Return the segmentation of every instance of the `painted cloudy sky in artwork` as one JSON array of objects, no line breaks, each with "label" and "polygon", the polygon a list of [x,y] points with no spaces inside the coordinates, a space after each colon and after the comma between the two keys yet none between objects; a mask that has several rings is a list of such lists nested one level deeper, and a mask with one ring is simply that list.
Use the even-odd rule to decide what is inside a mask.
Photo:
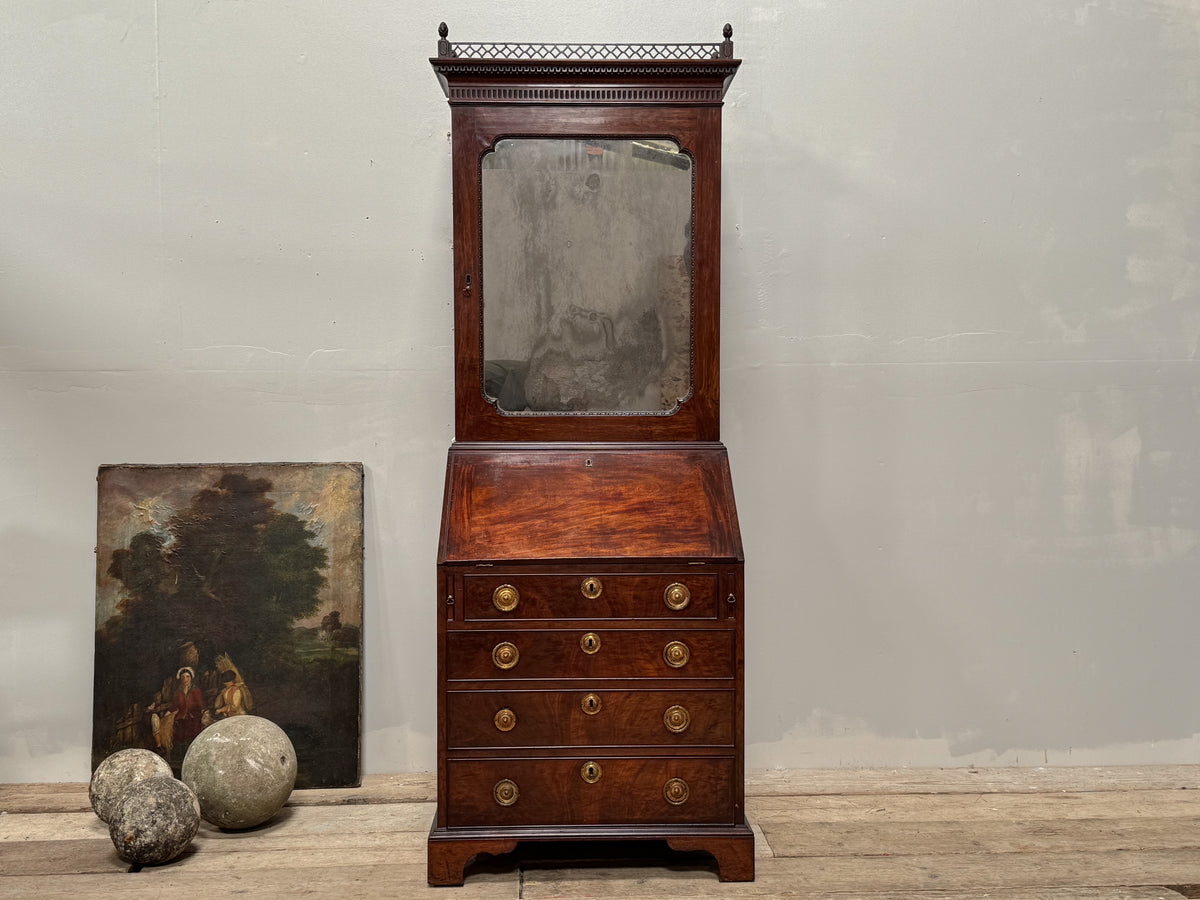
[{"label": "painted cloudy sky in artwork", "polygon": [[171,539],[168,524],[174,515],[189,505],[196,492],[213,485],[222,475],[231,473],[270,480],[274,488],[266,494],[278,511],[295,515],[306,522],[330,556],[325,585],[320,590],[320,607],[314,615],[295,624],[310,627],[319,625],[323,616],[336,609],[345,624],[361,624],[362,572],[362,469],[358,463],[331,463],[323,464],[293,464],[106,466],[101,469],[98,515],[96,621],[97,628],[112,615],[121,597],[121,583],[107,574],[113,550],[127,548],[134,535],[150,529],[164,538],[169,549]]}]

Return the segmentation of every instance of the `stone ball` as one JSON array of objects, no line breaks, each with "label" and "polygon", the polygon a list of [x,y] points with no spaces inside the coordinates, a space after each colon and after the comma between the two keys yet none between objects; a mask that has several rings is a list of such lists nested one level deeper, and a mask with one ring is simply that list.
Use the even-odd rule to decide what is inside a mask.
[{"label": "stone ball", "polygon": [[182,765],[182,779],[196,794],[203,819],[221,828],[241,829],[252,827],[270,819],[286,802],[294,786],[297,773],[297,761],[294,747],[284,731],[271,721],[257,716],[234,716],[217,722],[202,731],[189,747]]},{"label": "stone ball", "polygon": [[171,861],[183,852],[197,833],[200,822],[199,804],[195,795],[185,784],[170,776],[156,775],[130,784],[117,799],[109,825],[109,834],[119,856],[128,862],[146,865],[157,865]]},{"label": "stone ball", "polygon": [[114,753],[101,762],[93,774],[89,786],[89,798],[92,808],[100,819],[106,823],[110,822],[117,800],[127,787],[133,783],[154,776],[172,776],[173,772],[166,760],[156,753],[145,749],[126,749]]}]

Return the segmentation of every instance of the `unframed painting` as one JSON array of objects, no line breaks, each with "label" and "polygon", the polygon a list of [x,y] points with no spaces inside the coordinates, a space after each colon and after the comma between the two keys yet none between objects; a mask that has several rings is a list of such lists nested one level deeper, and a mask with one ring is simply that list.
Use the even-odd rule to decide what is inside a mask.
[{"label": "unframed painting", "polygon": [[284,729],[295,747],[299,766],[296,787],[339,787],[359,784],[363,582],[362,467],[359,463],[226,465],[104,466],[99,470],[95,668],[92,767],[117,750],[139,746],[159,752],[178,774],[187,746],[207,724],[229,716],[251,714],[270,719]]}]

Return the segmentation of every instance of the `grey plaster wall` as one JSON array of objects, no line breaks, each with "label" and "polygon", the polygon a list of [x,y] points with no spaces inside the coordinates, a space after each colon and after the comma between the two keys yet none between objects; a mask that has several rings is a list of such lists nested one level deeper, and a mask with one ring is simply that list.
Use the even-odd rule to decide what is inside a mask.
[{"label": "grey plaster wall", "polygon": [[0,782],[86,779],[94,608],[95,472],[99,463],[363,460],[367,472],[364,765],[367,772],[429,769],[434,759],[434,555],[445,449],[452,437],[448,109],[427,64],[443,17],[455,38],[566,41],[716,40],[729,20],[743,64],[725,107],[722,408],[748,558],[748,760],[751,766],[1194,762],[1200,721],[1191,645],[1200,626],[1200,219],[1200,4],[1195,0],[961,0],[573,5],[449,0],[434,11],[377,0],[272,4],[178,0],[12,0],[0,6]]}]

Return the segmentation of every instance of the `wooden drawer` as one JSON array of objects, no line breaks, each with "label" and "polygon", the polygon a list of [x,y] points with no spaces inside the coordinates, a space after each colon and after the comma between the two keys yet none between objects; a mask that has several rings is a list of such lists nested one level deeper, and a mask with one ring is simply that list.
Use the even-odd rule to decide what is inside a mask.
[{"label": "wooden drawer", "polygon": [[[515,631],[454,631],[447,633],[446,673],[449,680],[608,678],[733,678],[735,673],[735,631],[721,629],[693,630],[677,629],[530,629]],[[686,654],[686,662],[673,666],[666,661],[672,651]],[[591,641],[593,652],[586,652]]]},{"label": "wooden drawer", "polygon": [[735,696],[733,690],[708,690],[624,691],[598,689],[585,691],[447,691],[447,739],[450,749],[576,746],[732,746],[734,738]]},{"label": "wooden drawer", "polygon": [[[735,761],[732,757],[648,758],[583,757],[464,760],[449,759],[447,765],[447,825],[454,826],[655,824],[686,823],[735,823]],[[594,784],[585,780],[584,771],[591,763]],[[507,800],[516,797],[510,805],[502,805],[497,796]],[[674,803],[667,799],[668,790],[678,802]]]},{"label": "wooden drawer", "polygon": [[612,574],[585,571],[573,574],[467,574],[463,579],[465,620],[545,620],[627,618],[714,619],[718,617],[718,576],[714,574],[680,573]]}]

